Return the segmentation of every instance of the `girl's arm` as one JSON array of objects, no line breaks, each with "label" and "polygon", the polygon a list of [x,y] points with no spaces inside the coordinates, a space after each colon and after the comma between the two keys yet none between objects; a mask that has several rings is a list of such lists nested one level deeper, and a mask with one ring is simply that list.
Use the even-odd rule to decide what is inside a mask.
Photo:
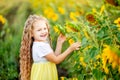
[{"label": "girl's arm", "polygon": [[77,43],[73,43],[69,48],[66,49],[68,50],[66,50],[61,54],[57,56],[53,54],[55,53],[51,53],[45,56],[48,60],[55,63],[56,64],[58,64],[64,60],[72,51],[77,50],[79,49],[80,45],[80,43],[79,42],[75,42]]},{"label": "girl's arm", "polygon": [[66,37],[64,35],[60,34],[57,40],[57,42],[55,52],[56,57],[57,56],[61,53],[62,45],[66,39]]}]

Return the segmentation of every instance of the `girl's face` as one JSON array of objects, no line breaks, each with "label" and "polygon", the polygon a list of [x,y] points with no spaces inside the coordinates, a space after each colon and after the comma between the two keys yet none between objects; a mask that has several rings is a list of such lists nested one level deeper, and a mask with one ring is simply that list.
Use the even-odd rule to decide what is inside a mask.
[{"label": "girl's face", "polygon": [[46,21],[42,21],[38,20],[39,21],[36,21],[33,25],[32,35],[34,39],[34,41],[46,41],[46,40],[48,36],[48,28],[45,22]]}]

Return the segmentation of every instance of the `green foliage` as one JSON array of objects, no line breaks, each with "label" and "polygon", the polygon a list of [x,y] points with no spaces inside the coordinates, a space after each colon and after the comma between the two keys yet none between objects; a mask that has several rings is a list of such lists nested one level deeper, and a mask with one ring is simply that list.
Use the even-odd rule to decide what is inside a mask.
[{"label": "green foliage", "polygon": [[[120,46],[119,45],[120,43],[118,37],[119,37],[118,34],[120,33],[119,30],[119,26],[118,26],[111,21],[107,12],[100,14],[102,13],[97,12],[93,12],[92,17],[94,16],[95,17],[91,19],[94,19],[94,24],[90,21],[84,21],[82,20],[75,24],[78,24],[77,27],[79,24],[80,33],[81,37],[77,36],[77,38],[81,38],[81,45],[82,45],[79,51],[75,51],[70,57],[71,58],[66,60],[70,66],[69,67],[68,65],[69,69],[68,71],[70,75],[71,73],[70,77],[75,77],[79,80],[88,80],[90,79],[95,80],[112,79],[116,79],[118,80],[120,72],[118,75],[114,76],[118,71],[118,67],[117,69],[113,69],[113,67],[108,67],[109,71],[110,69],[109,73],[107,73],[102,69],[104,69],[103,66],[102,67],[104,61],[102,56],[101,57],[98,61],[97,57],[96,59],[97,55],[102,55],[102,53],[104,48],[103,46],[107,44],[107,45],[111,45],[112,47],[113,48],[110,50],[114,51],[117,56],[118,55],[120,50],[119,51]],[[107,65],[113,66],[113,63],[107,64],[106,62],[106,66]],[[115,65],[119,66],[119,63]],[[76,26],[74,23],[73,25]],[[75,27],[76,29],[78,28],[76,27]],[[67,34],[70,35],[72,34]],[[113,50],[114,49],[115,47],[115,50]],[[109,51],[108,52],[110,55]],[[76,36],[75,34],[74,36]],[[119,58],[120,60],[120,57]]]},{"label": "green foliage", "polygon": [[[23,28],[25,20],[30,13],[33,13],[30,10],[30,8],[28,2],[24,1],[20,1],[16,2],[15,0],[12,0],[13,3],[7,2],[2,1],[2,3],[0,7],[1,10],[0,13],[4,15],[6,19],[6,21],[4,25],[3,25],[1,30],[0,31],[0,60],[1,58],[0,63],[1,63],[0,70],[0,80],[18,80],[19,78],[19,52],[21,39],[22,33]],[[1,8],[5,6],[6,6],[5,8]],[[13,4],[14,2],[14,6]],[[7,4],[4,4],[5,3]],[[20,3],[22,4],[19,4]]]},{"label": "green foliage", "polygon": [[[18,69],[19,71],[18,64],[19,64],[18,60],[19,56],[18,58],[19,53],[18,55],[19,51],[19,47],[20,41],[18,41],[21,39],[17,37],[13,38],[14,37],[10,35],[6,37],[4,41],[0,40],[0,44],[2,45],[0,48],[0,59],[1,57],[0,64],[1,62],[0,71],[0,77],[1,75],[0,79],[3,80],[11,80],[18,79]],[[20,39],[18,40],[16,39]]]}]

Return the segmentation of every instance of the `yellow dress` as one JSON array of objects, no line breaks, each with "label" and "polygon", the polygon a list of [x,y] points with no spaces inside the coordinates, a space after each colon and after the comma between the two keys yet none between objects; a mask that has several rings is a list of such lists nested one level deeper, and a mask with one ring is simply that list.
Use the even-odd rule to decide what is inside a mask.
[{"label": "yellow dress", "polygon": [[32,65],[31,73],[30,80],[58,80],[58,76],[56,66],[56,64],[49,61],[43,56],[45,56],[53,51],[50,46],[49,44],[41,42],[34,42],[32,48],[32,54],[34,63]]},{"label": "yellow dress", "polygon": [[54,63],[48,62],[41,62],[39,63],[33,63],[31,73],[31,80],[58,80],[58,78],[56,66]]}]

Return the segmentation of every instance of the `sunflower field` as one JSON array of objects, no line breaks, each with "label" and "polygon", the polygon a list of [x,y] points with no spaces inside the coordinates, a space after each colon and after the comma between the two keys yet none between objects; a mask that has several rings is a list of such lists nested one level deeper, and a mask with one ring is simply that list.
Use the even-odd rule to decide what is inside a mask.
[{"label": "sunflower field", "polygon": [[55,49],[56,43],[57,38],[59,34],[64,34],[67,38],[67,39],[63,45],[62,50],[63,51],[70,45],[74,42],[78,41],[82,43],[81,44],[80,50],[76,51],[75,51],[66,58],[63,62],[58,65],[57,64],[58,68],[59,80],[119,80],[120,78],[120,0],[1,0],[0,3],[0,80],[18,80],[19,78],[19,52],[23,28],[25,21],[30,14],[36,14],[41,15],[47,18],[50,24],[50,27],[51,31],[50,31],[53,49]]}]

